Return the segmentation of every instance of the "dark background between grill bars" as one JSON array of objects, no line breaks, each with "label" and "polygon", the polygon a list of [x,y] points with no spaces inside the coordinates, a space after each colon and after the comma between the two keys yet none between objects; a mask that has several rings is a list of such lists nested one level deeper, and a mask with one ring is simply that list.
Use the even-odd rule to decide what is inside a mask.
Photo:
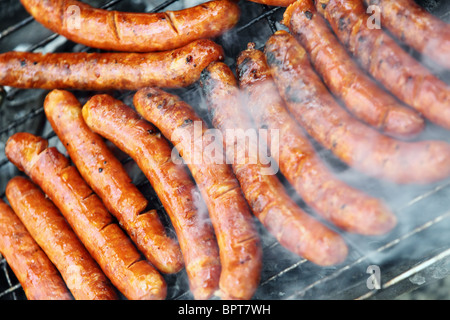
[{"label": "dark background between grill bars", "polygon": [[[346,261],[340,265],[331,267],[319,267],[287,251],[255,221],[260,231],[264,252],[264,262],[260,286],[253,299],[393,299],[412,290],[430,285],[441,294],[429,297],[447,299],[450,295],[450,289],[443,288],[443,282],[450,273],[450,179],[428,186],[399,186],[369,178],[347,167],[318,145],[314,144],[322,158],[334,173],[346,182],[386,201],[397,215],[399,220],[399,226],[388,235],[376,237],[366,237],[340,232],[349,245],[349,255]],[[5,88],[0,109],[0,196],[5,199],[4,192],[7,181],[15,175],[21,174],[4,156],[4,145],[8,137],[16,132],[25,131],[44,136],[53,145],[66,152],[46,120],[42,106],[43,99],[48,91]],[[0,0],[0,52],[15,50],[45,52],[98,51],[69,41],[47,30],[29,16],[17,0]],[[279,23],[285,8],[266,6],[241,0],[242,16],[237,26],[225,35],[215,40],[225,48],[226,62],[234,69],[235,56],[251,42],[261,49],[269,36],[279,29],[286,29]],[[116,10],[153,12],[186,8],[201,2],[201,0],[109,0],[85,1],[97,7]],[[173,230],[158,199],[147,180],[129,157],[116,150],[119,157],[135,182],[154,208],[160,213],[169,231]],[[25,298],[22,288],[3,257],[0,256],[0,300],[20,300]],[[175,275],[165,275],[168,285],[168,299],[193,299],[188,289],[185,270]],[[196,84],[188,88],[173,91],[194,106],[203,117],[208,120],[198,86]],[[421,0],[417,2],[444,21],[450,22],[450,3],[446,1]],[[450,141],[450,133],[430,124],[421,139],[434,138]],[[370,289],[367,284],[369,266],[378,266],[380,270],[381,289]],[[449,83],[449,73],[428,61],[409,48],[404,48]],[[112,92],[114,96],[132,106],[132,92]],[[285,187],[305,210],[315,215],[295,193],[289,185]],[[82,103],[95,92],[74,92]]]}]

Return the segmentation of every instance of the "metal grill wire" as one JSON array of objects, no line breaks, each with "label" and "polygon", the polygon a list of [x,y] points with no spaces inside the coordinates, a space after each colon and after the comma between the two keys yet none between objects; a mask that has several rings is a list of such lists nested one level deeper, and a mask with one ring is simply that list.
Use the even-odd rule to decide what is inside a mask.
[{"label": "metal grill wire", "polygon": [[[407,190],[408,196],[389,197],[392,191],[399,193],[396,187],[359,175],[354,175],[351,170],[335,159],[326,151],[317,146],[318,150],[322,157],[335,172],[348,182],[378,197],[387,199],[396,212],[402,215],[406,215],[423,210],[435,210],[435,214],[421,219],[417,217],[415,223],[394,232],[388,236],[368,239],[350,235],[345,235],[351,249],[349,260],[344,266],[323,268],[317,267],[283,249],[256,221],[262,236],[264,252],[264,266],[260,287],[254,299],[285,299],[338,297],[343,298],[353,298],[368,291],[360,284],[366,280],[365,268],[368,263],[381,263],[379,259],[383,255],[383,262],[390,263],[392,258],[401,256],[403,252],[410,250],[410,242],[425,229],[441,228],[448,227],[447,218],[450,205],[448,201],[436,207],[428,207],[429,201],[450,199],[450,182],[446,181],[437,185]],[[25,131],[41,135],[63,152],[66,151],[45,119],[42,102],[47,92],[43,90],[24,90],[7,88],[0,93],[4,102],[0,109],[0,196],[6,200],[4,192],[7,181],[15,175],[20,174],[6,158],[4,154],[4,145],[8,137],[16,132]],[[21,8],[15,10],[13,17],[4,17],[5,3],[11,5],[17,1],[0,0],[0,52],[15,50],[45,52],[100,51],[73,43],[41,26]],[[234,60],[238,53],[245,48],[249,41],[254,42],[257,48],[262,48],[267,38],[277,30],[286,28],[279,23],[285,8],[265,6],[245,0],[241,0],[242,16],[237,26],[230,32],[215,40],[224,47],[226,58],[225,62],[234,68]],[[121,0],[85,1],[97,7],[117,10],[155,12],[167,10],[177,10],[191,6],[204,1],[200,0],[133,0],[127,1]],[[130,158],[116,150],[119,157],[135,183],[158,211],[170,230],[170,224],[158,199],[148,182]],[[0,256],[0,299],[9,300],[21,300],[26,298],[20,285],[3,257]],[[183,271],[176,275],[165,275],[168,285],[168,299],[191,299],[186,277]],[[195,107],[202,106],[201,97],[198,86],[194,85],[188,88],[173,91]],[[450,10],[438,10],[443,1],[428,1],[425,5],[441,14],[441,18],[448,18]],[[429,254],[430,247],[425,247],[416,253],[417,257],[406,264],[405,270],[411,269],[411,264]],[[132,92],[114,92],[115,96],[131,106]],[[429,137],[444,137],[450,141],[447,133],[434,128],[427,133]],[[93,92],[75,92],[82,104]],[[208,116],[204,108],[196,110],[208,121]],[[439,239],[438,246],[448,244]],[[406,242],[406,249],[397,244]],[[297,198],[299,205],[305,207],[301,200]],[[436,66],[428,65],[431,69]],[[353,281],[356,276],[359,280]],[[295,198],[295,193],[290,190]]]}]

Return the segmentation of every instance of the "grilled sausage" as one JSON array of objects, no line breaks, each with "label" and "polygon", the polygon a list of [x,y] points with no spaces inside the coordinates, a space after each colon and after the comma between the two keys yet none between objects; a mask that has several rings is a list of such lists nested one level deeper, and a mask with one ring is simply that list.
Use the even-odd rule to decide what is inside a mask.
[{"label": "grilled sausage", "polygon": [[16,176],[9,181],[6,188],[6,195],[11,206],[30,234],[44,252],[59,271],[67,286],[76,300],[116,300],[118,297],[108,278],[104,274],[75,234],[69,225],[56,207],[35,184],[25,177]]},{"label": "grilled sausage", "polygon": [[268,39],[265,49],[265,54],[281,96],[285,101],[288,109],[307,132],[326,148],[330,150],[342,161],[368,175],[392,181],[396,183],[410,183],[423,184],[438,181],[450,175],[450,145],[442,141],[435,140],[412,142],[399,141],[381,134],[354,118],[336,102],[310,64],[307,53],[294,37],[285,31],[279,31]]},{"label": "grilled sausage", "polygon": [[93,190],[102,200],[109,212],[113,214],[121,225],[131,238],[137,247],[158,270],[164,273],[177,273],[184,267],[182,255],[177,241],[166,234],[164,227],[157,214],[149,213],[144,213],[148,203],[146,199],[133,183],[121,163],[113,154],[102,137],[90,130],[82,116],[82,106],[73,94],[67,91],[53,90],[45,97],[44,108],[46,116],[58,137],[65,147],[71,159],[83,178]]},{"label": "grilled sausage", "polygon": [[369,20],[370,16],[366,14],[366,8],[361,0],[317,0],[316,8],[329,22],[336,35],[358,61],[363,68],[368,72],[397,98],[423,114],[423,116],[432,122],[450,130],[450,87],[444,82],[439,79],[404,50],[383,30],[374,28]]},{"label": "grilled sausage", "polygon": [[249,0],[249,1],[266,5],[273,6],[287,7],[292,3],[296,1],[294,0]]},{"label": "grilled sausage", "polygon": [[185,167],[178,165],[171,161],[171,155],[172,149],[169,143],[153,125],[143,119],[130,107],[108,95],[94,95],[83,107],[82,112],[87,125],[95,132],[106,138],[135,160],[138,166],[147,177],[162,203],[171,220],[178,238],[183,255],[191,291],[197,300],[210,298],[218,288],[219,279],[221,268],[217,243],[208,215],[196,186]]},{"label": "grilled sausage", "polygon": [[[343,230],[366,235],[378,235],[388,233],[396,224],[396,217],[383,202],[355,188],[336,178],[319,157],[311,143],[301,128],[288,112],[275,84],[272,77],[263,52],[254,48],[250,43],[248,49],[241,52],[237,59],[237,73],[240,87],[245,95],[246,107],[258,128],[265,128],[269,130],[279,130],[279,143],[274,145],[279,147],[279,162],[280,171],[305,202],[319,214]],[[268,139],[268,146],[272,146],[270,139]]]},{"label": "grilled sausage", "polygon": [[33,0],[21,0],[24,7],[36,20],[49,29],[67,38],[72,41],[96,48],[116,51],[139,52],[164,51],[178,48],[198,39],[213,38],[224,33],[236,25],[240,16],[240,9],[237,3],[231,0],[221,0],[206,2],[191,8],[178,11],[170,11],[154,13],[138,13],[111,11],[95,8],[76,0],[53,0],[49,1]]},{"label": "grilled sausage", "polygon": [[0,199],[0,252],[5,258],[17,278],[23,289],[28,300],[72,300],[73,298],[56,268],[32,237],[26,228],[11,208],[4,201]]},{"label": "grilled sausage", "polygon": [[7,141],[5,151],[8,158],[20,170],[26,173],[47,195],[59,209],[88,251],[115,287],[127,298],[131,300],[140,299],[164,299],[166,295],[166,284],[164,279],[149,262],[143,259],[131,241],[117,224],[100,199],[85,182],[75,167],[69,164],[69,160],[54,147],[48,147],[48,141],[42,138],[25,132],[20,132],[11,136]]},{"label": "grilled sausage", "polygon": [[70,53],[51,53],[7,52],[0,55],[0,85],[24,88],[59,89],[98,90],[135,90],[147,86],[155,86],[171,88],[184,87],[191,85],[199,79],[200,73],[210,62],[223,59],[223,48],[210,40],[205,39],[192,42],[183,47],[169,51],[148,53],[88,53],[84,52]]},{"label": "grilled sausage", "polygon": [[[212,115],[212,125],[221,131],[224,138],[224,150],[242,189],[244,195],[254,214],[276,239],[289,250],[319,265],[333,265],[341,262],[346,258],[348,250],[346,244],[340,236],[302,210],[289,196],[276,175],[277,171],[273,166],[267,167],[268,160],[251,134],[245,134],[249,131],[256,133],[251,119],[244,109],[236,79],[230,68],[222,62],[210,64],[203,72],[200,80],[209,110]],[[246,139],[250,140],[247,145]]]},{"label": "grilled sausage", "polygon": [[315,69],[320,75],[332,93],[343,101],[349,111],[359,119],[384,133],[397,138],[411,138],[417,136],[424,128],[424,120],[419,113],[400,103],[370,78],[358,65],[339,42],[323,18],[316,11],[313,3],[309,1],[296,1],[285,10],[283,22],[294,36],[305,48]]},{"label": "grilled sausage", "polygon": [[[153,123],[161,132],[177,149],[187,164],[207,206],[216,235],[218,243],[222,269],[219,282],[222,298],[227,299],[248,299],[252,297],[259,283],[262,263],[262,251],[259,236],[250,211],[237,180],[231,168],[224,160],[223,151],[214,147],[223,147],[218,143],[213,141],[214,137],[209,133],[206,123],[197,115],[192,107],[175,96],[156,88],[146,88],[138,91],[135,95],[133,100],[137,111],[147,120]],[[208,147],[218,152],[213,155],[207,152]]]},{"label": "grilled sausage", "polygon": [[431,14],[419,5],[413,0],[399,0],[395,1],[381,0],[363,0],[367,6],[375,5],[380,9],[381,17],[381,24],[391,32],[396,38],[410,46],[422,54],[450,70],[450,25],[437,17]]}]

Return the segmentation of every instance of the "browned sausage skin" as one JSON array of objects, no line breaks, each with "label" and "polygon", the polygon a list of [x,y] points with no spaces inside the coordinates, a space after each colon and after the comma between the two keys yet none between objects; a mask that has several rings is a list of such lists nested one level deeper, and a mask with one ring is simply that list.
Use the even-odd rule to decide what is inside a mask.
[{"label": "browned sausage skin", "polygon": [[366,174],[398,183],[410,183],[423,184],[435,182],[450,176],[450,144],[436,140],[412,142],[399,141],[381,134],[354,118],[336,102],[310,64],[307,53],[294,37],[285,31],[278,31],[266,43],[265,54],[280,93],[286,103],[287,108],[307,132],[326,148],[330,150],[342,161]]},{"label": "browned sausage skin", "polygon": [[240,9],[236,1],[226,0],[209,1],[196,6],[178,11],[170,11],[154,13],[137,13],[112,11],[94,8],[87,4],[74,0],[52,0],[48,1],[36,0],[20,0],[28,12],[39,22],[54,32],[62,35],[72,41],[96,48],[115,51],[140,52],[162,51],[176,49],[198,39],[214,38],[226,32],[236,25],[240,16]]},{"label": "browned sausage skin", "polygon": [[195,299],[210,299],[218,288],[221,267],[217,242],[205,208],[197,187],[183,165],[178,165],[171,161],[171,155],[172,149],[169,143],[153,125],[143,119],[130,107],[108,95],[94,95],[83,107],[83,116],[88,126],[95,132],[101,135],[113,143],[119,148],[133,158],[149,180],[170,217],[178,238],[184,259],[190,287]]},{"label": "browned sausage skin", "polygon": [[8,159],[16,165],[18,169],[25,172],[48,196],[59,209],[86,248],[116,288],[127,298],[131,300],[140,299],[164,299],[166,295],[166,284],[164,279],[148,261],[142,259],[141,255],[107,210],[100,198],[96,195],[83,179],[75,167],[70,165],[69,160],[54,147],[48,147],[48,142],[43,138],[24,132],[20,132],[13,135],[8,139],[5,150]]},{"label": "browned sausage skin", "polygon": [[192,42],[183,47],[169,51],[148,53],[126,53],[122,52],[106,53],[88,53],[84,52],[70,53],[50,53],[8,52],[0,54],[0,85],[22,88],[95,90],[103,91],[108,90],[135,90],[148,86],[155,86],[167,88],[187,87],[198,80],[201,72],[210,62],[223,59],[224,55],[222,47],[210,40],[206,39]]},{"label": "browned sausage skin", "polygon": [[446,68],[450,69],[450,25],[427,11],[416,3],[414,0],[398,0],[394,1],[384,0],[364,0],[366,6],[375,6],[380,10],[382,26],[387,28],[396,38],[412,47],[419,52]]},{"label": "browned sausage skin", "polygon": [[9,181],[6,188],[6,195],[11,206],[33,238],[46,254],[58,270],[76,300],[112,300],[119,299],[109,280],[104,274],[85,248],[59,211],[40,189],[27,178],[16,176]]},{"label": "browned sausage skin", "polygon": [[[263,52],[254,48],[253,44],[249,44],[249,48],[241,52],[237,59],[237,73],[240,85],[246,100],[245,106],[254,120],[256,127],[271,130],[279,130],[279,164],[280,170],[304,201],[319,214],[343,230],[366,235],[376,235],[388,233],[396,224],[396,217],[382,201],[350,186],[333,175],[317,154],[311,143],[299,125],[288,112],[275,84],[272,77]],[[267,145],[272,146],[270,139]]]},{"label": "browned sausage skin", "polygon": [[47,256],[34,240],[24,225],[11,208],[4,201],[0,199],[0,252],[5,258],[17,278],[23,289],[28,300],[72,300],[73,298],[57,269],[51,262]]},{"label": "browned sausage skin", "polygon": [[372,26],[362,0],[316,0],[316,10],[325,17],[338,38],[359,62],[362,67],[385,87],[389,91],[400,100],[415,109],[432,122],[450,130],[450,87],[446,83],[439,79],[404,50],[383,30]]},{"label": "browned sausage skin", "polygon": [[177,273],[184,267],[182,255],[177,241],[167,236],[164,227],[157,214],[144,213],[148,203],[146,199],[132,182],[128,174],[120,162],[113,154],[102,137],[90,130],[82,116],[82,106],[75,96],[71,92],[60,90],[53,90],[46,97],[44,103],[44,109],[47,118],[60,140],[65,147],[71,159],[86,182],[102,200],[106,207],[116,218],[146,258],[160,271],[164,273]]},{"label": "browned sausage skin", "polygon": [[343,100],[348,110],[359,119],[384,133],[397,138],[413,138],[423,131],[425,122],[419,113],[400,103],[376,83],[362,70],[339,42],[323,18],[317,12],[311,0],[301,0],[295,2],[286,9],[283,22],[307,51],[313,65],[333,94]]},{"label": "browned sausage skin", "polygon": [[[197,115],[192,107],[174,95],[155,88],[146,88],[138,91],[135,95],[133,100],[137,111],[147,120],[153,123],[161,132],[177,149],[187,164],[207,206],[216,235],[218,243],[222,268],[219,285],[223,299],[250,299],[253,295],[259,284],[262,261],[262,250],[258,232],[255,225],[250,211],[237,180],[230,166],[224,162],[220,162],[224,157],[221,147],[208,132],[207,124]],[[218,147],[215,157],[205,152],[206,146],[213,147]]]},{"label": "browned sausage skin", "polygon": [[256,141],[250,141],[248,145],[243,140],[247,139],[246,131],[254,129],[251,118],[244,109],[237,82],[230,68],[222,62],[210,64],[203,72],[200,80],[209,110],[212,115],[213,126],[221,131],[224,139],[224,150],[243,191],[244,195],[254,214],[277,240],[289,250],[319,265],[332,265],[340,263],[346,258],[348,250],[346,245],[342,238],[336,233],[304,212],[289,196],[276,175],[277,170],[273,167],[268,168],[266,156],[258,146]]}]

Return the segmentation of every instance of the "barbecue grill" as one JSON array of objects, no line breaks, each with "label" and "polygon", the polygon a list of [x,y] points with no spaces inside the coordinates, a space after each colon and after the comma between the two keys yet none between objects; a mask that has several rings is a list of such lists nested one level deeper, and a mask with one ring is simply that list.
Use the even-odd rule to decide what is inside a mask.
[{"label": "barbecue grill", "polygon": [[[351,185],[382,199],[388,204],[398,217],[398,226],[386,236],[369,237],[345,233],[324,221],[327,225],[341,233],[350,248],[348,258],[340,265],[329,267],[320,267],[287,251],[255,220],[260,232],[263,245],[264,259],[260,285],[253,299],[285,300],[290,299],[393,299],[404,293],[447,277],[450,273],[450,179],[426,186],[400,186],[368,177],[344,165],[329,152],[314,144],[321,157],[337,176]],[[35,89],[29,90],[6,88],[1,90],[0,121],[0,196],[6,200],[4,192],[9,178],[21,174],[6,158],[4,152],[5,141],[15,132],[26,131],[42,136],[61,151],[65,150],[45,118],[42,101],[48,91]],[[44,28],[26,13],[17,0],[0,0],[0,52],[13,50],[46,52],[95,51],[91,48],[76,44]],[[234,70],[235,58],[240,51],[246,48],[248,42],[254,42],[257,48],[262,48],[270,35],[285,27],[280,24],[284,8],[265,6],[245,0],[240,0],[242,15],[237,26],[231,31],[215,40],[224,47],[226,55],[225,61]],[[203,0],[84,0],[93,6],[124,11],[154,12],[168,10],[177,10],[198,4]],[[146,178],[129,157],[116,150],[119,157],[135,183],[158,211],[169,231],[171,226],[162,206]],[[4,258],[0,256],[0,300],[22,300],[26,298],[20,285]],[[168,285],[167,299],[192,299],[185,271],[172,275],[164,275]],[[203,103],[199,86],[195,84],[187,88],[172,90],[196,109],[208,121],[208,115]],[[450,3],[445,0],[420,0],[419,4],[445,21],[450,22]],[[419,139],[435,138],[450,142],[450,133],[429,123],[426,130]],[[445,81],[450,83],[450,73],[442,70],[409,48],[405,48]],[[132,107],[132,92],[109,92]],[[300,206],[320,220],[318,216],[302,202],[291,187],[286,183],[286,187]],[[74,91],[82,103],[93,93]]]}]

